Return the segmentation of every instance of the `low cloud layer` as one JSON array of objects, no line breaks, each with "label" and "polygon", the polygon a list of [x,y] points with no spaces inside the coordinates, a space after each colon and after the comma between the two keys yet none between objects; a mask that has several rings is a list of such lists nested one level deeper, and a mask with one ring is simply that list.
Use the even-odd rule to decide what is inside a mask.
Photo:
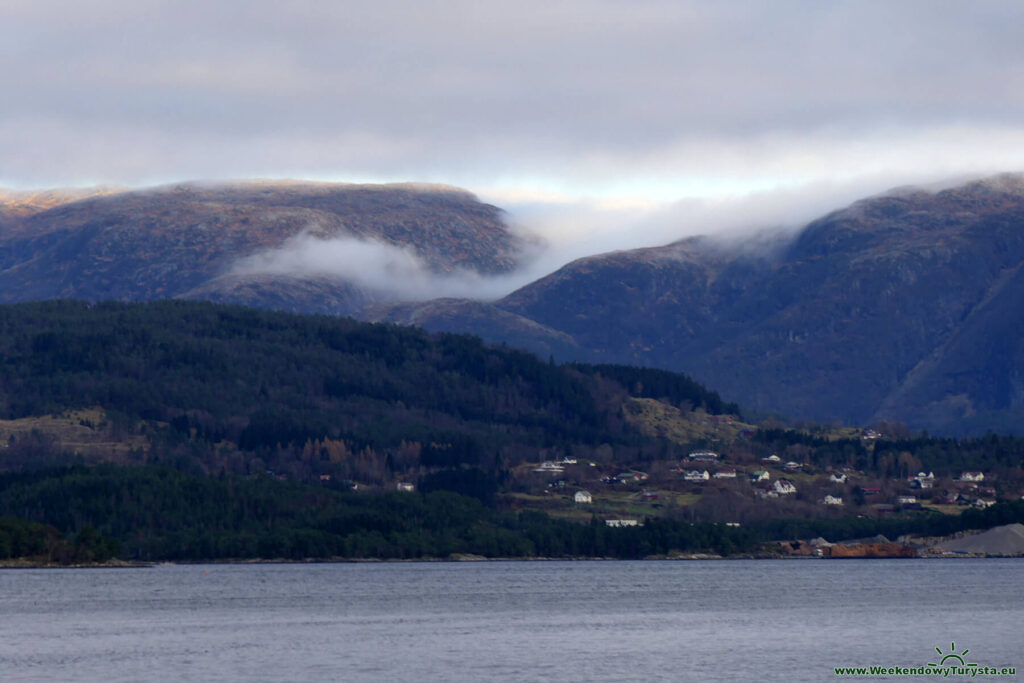
[{"label": "low cloud layer", "polygon": [[486,300],[498,298],[526,282],[536,270],[528,265],[514,274],[502,276],[489,276],[466,270],[439,272],[430,268],[411,248],[397,246],[376,241],[345,237],[327,239],[309,234],[300,234],[288,240],[282,246],[240,259],[231,270],[234,275],[273,275],[309,278],[334,278],[352,283],[382,299],[401,301],[419,301],[442,297],[472,298]]},{"label": "low cloud layer", "polygon": [[576,259],[616,250],[661,246],[694,235],[708,236],[738,248],[759,248],[794,235],[810,221],[854,201],[893,187],[886,178],[856,183],[822,183],[725,199],[692,199],[666,204],[621,205],[546,197],[525,202],[524,198],[505,197],[512,229],[529,233],[537,245],[514,272],[495,277],[466,270],[439,272],[429,267],[411,248],[349,237],[324,239],[308,232],[295,236],[279,247],[244,258],[235,264],[233,274],[344,279],[385,300],[420,301],[442,297],[496,300]]},{"label": "low cloud layer", "polygon": [[[813,220],[860,199],[881,193],[904,184],[902,176],[887,174],[842,182],[823,181],[732,196],[691,198],[669,202],[610,203],[598,200],[577,200],[547,196],[530,201],[522,196],[496,194],[484,197],[506,207],[513,222],[540,236],[547,247],[533,263],[533,271],[552,270],[572,260],[594,254],[618,250],[661,246],[691,236],[706,236],[737,245],[755,235],[790,236]],[[933,181],[960,183],[973,176],[947,176],[927,176]]]}]

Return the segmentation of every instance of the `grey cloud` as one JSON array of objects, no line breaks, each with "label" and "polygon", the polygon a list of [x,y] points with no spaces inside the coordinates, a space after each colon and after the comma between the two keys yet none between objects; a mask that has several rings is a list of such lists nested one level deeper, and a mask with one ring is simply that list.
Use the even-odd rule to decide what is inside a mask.
[{"label": "grey cloud", "polygon": [[325,239],[303,232],[279,247],[243,258],[234,264],[229,275],[251,276],[270,275],[309,278],[334,278],[352,283],[379,298],[389,300],[418,301],[441,297],[460,297],[480,299],[494,299],[539,276],[533,268],[506,276],[486,276],[467,270],[440,273],[431,269],[411,249],[369,240],[350,238]]},{"label": "grey cloud", "polygon": [[[781,244],[812,220],[864,197],[893,188],[886,177],[845,183],[820,183],[784,190],[767,191],[725,201],[692,199],[654,207],[612,207],[581,201],[508,203],[512,229],[530,230],[538,249],[525,256],[519,269],[504,276],[488,276],[465,270],[441,273],[431,269],[409,248],[349,237],[325,239],[310,233],[300,234],[278,247],[238,260],[229,275],[260,275],[339,279],[352,283],[383,300],[419,301],[444,297],[495,300],[579,258],[611,251],[663,245],[691,236],[707,236],[732,247],[761,249],[766,245]],[[931,190],[967,181],[967,176],[936,183]]]},{"label": "grey cloud", "polygon": [[507,203],[512,220],[521,222],[543,239],[547,247],[528,267],[528,272],[549,272],[572,260],[596,253],[644,247],[662,246],[687,237],[706,236],[725,242],[737,244],[754,236],[776,235],[784,238],[795,233],[812,220],[864,197],[885,191],[899,184],[888,176],[841,183],[819,182],[796,187],[758,192],[727,199],[689,199],[660,205],[609,207],[599,203],[582,201],[522,203]]},{"label": "grey cloud", "polygon": [[[603,2],[298,2],[159,2],[108,0],[56,5],[9,0],[0,9],[0,90],[0,184],[39,185],[95,181],[133,183],[158,178],[295,175],[447,181],[474,187],[530,176],[599,187],[620,176],[692,176],[711,166],[716,174],[784,173],[777,161],[748,168],[729,154],[776,139],[797,144],[817,135],[833,145],[868,137],[881,150],[911,131],[934,130],[930,144],[940,144],[942,131],[954,125],[977,132],[1019,129],[1024,111],[1024,47],[1017,34],[1024,6],[1002,2]],[[805,173],[827,177],[828,169],[815,168]]]}]

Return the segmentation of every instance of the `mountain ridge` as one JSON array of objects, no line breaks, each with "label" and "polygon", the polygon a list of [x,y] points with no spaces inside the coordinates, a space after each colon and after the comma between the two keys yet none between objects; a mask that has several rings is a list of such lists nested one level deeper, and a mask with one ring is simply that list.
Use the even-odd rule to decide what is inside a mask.
[{"label": "mountain ridge", "polygon": [[143,300],[189,296],[192,291],[219,301],[273,307],[290,299],[293,311],[351,313],[380,297],[339,273],[330,286],[318,277],[324,301],[307,305],[293,293],[296,277],[262,278],[258,287],[242,288],[232,269],[242,259],[281,248],[298,237],[323,241],[348,239],[410,253],[426,271],[434,273],[470,272],[492,276],[512,271],[529,244],[506,227],[501,209],[481,202],[469,192],[448,187],[412,184],[370,185],[259,182],[229,184],[182,184],[143,190],[62,191],[0,194],[0,301],[13,302],[51,298]]},{"label": "mountain ridge", "polygon": [[[991,428],[1019,432],[1024,403],[1015,387],[993,396],[991,387],[1019,385],[1017,360],[1024,360],[1002,327],[1016,328],[1018,290],[1024,290],[1024,281],[1013,275],[1024,263],[1024,175],[1007,174],[933,192],[905,189],[864,199],[810,222],[785,248],[761,252],[719,246],[712,240],[696,238],[658,247],[585,257],[492,303],[495,310],[507,311],[569,335],[579,350],[573,356],[589,361],[644,364],[686,373],[760,411],[858,424],[887,419],[942,433],[980,433]],[[418,322],[429,329],[455,331],[442,317],[422,316]],[[929,364],[925,360],[947,348],[961,358]],[[1003,360],[984,366],[963,359],[994,354]],[[972,368],[971,389],[956,379],[963,366]],[[501,335],[479,323],[484,336],[493,342]],[[968,328],[987,319],[986,335]],[[922,381],[921,369],[934,367]],[[986,305],[996,310],[980,316]]]},{"label": "mountain ridge", "polygon": [[785,241],[773,233],[753,233],[743,241],[694,236],[665,245],[582,257],[494,301],[449,298],[402,302],[400,294],[377,291],[373,283],[315,270],[239,270],[245,258],[285,250],[298,239],[310,240],[314,250],[326,239],[368,240],[415,262],[426,278],[470,273],[480,278],[513,272],[530,248],[530,240],[507,229],[502,211],[457,188],[416,185],[374,186],[263,182],[220,185],[187,184],[148,191],[98,191],[61,204],[55,194],[0,194],[0,301],[19,301],[60,297],[133,300],[193,298],[291,311],[355,315],[363,319],[420,325],[432,331],[467,332],[563,360],[658,367],[687,374],[760,413],[857,424],[900,419],[915,428],[953,435],[1024,430],[1024,352],[1019,341],[1024,325],[1024,174],[1004,174],[935,190],[904,187],[857,201],[816,219]]}]

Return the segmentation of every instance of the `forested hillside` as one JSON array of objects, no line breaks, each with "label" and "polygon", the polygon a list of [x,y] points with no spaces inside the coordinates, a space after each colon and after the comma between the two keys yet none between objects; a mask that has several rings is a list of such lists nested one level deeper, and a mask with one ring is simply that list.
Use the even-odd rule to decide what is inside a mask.
[{"label": "forested hillside", "polygon": [[[900,424],[877,425],[881,431],[813,424],[744,423],[737,406],[681,374],[638,367],[554,363],[521,351],[486,345],[475,337],[322,316],[303,316],[198,302],[174,301],[138,304],[57,301],[0,306],[0,499],[0,515],[6,515],[0,554],[34,553],[55,562],[89,561],[117,554],[130,559],[202,559],[232,557],[443,557],[463,553],[491,556],[644,556],[683,552],[748,553],[762,540],[814,530],[844,538],[867,531],[944,532],[1002,517],[994,511],[1024,494],[1024,439],[991,435],[980,439],[939,439],[913,434]],[[792,489],[780,495],[771,488],[786,481]],[[889,503],[911,497],[911,507]],[[823,506],[826,495],[841,503]]]},{"label": "forested hillside", "polygon": [[683,377],[634,369],[557,367],[526,352],[485,346],[478,338],[466,335],[430,335],[420,330],[323,316],[300,316],[194,302],[173,301],[145,304],[55,302],[0,307],[0,416],[9,420],[99,407],[122,433],[145,432],[147,447],[133,456],[139,461],[185,458],[204,471],[253,472],[269,468],[300,479],[323,473],[380,485],[399,473],[439,467],[480,466],[491,472],[537,457],[546,449],[589,449],[612,443],[637,451],[656,447],[621,418],[621,400],[642,381],[651,391],[660,381],[672,399],[714,414],[738,408]]}]

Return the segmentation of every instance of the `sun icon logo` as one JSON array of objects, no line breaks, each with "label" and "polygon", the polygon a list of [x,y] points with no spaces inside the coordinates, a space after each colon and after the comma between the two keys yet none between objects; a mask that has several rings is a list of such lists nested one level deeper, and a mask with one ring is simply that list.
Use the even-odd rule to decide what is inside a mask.
[{"label": "sun icon logo", "polygon": [[928,666],[945,666],[949,660],[956,660],[952,663],[958,663],[962,666],[972,667],[976,667],[977,663],[966,663],[963,657],[971,651],[967,648],[961,652],[957,653],[955,643],[951,643],[950,652],[946,654],[938,647],[935,648],[937,653],[942,657],[937,664],[929,662]]}]

